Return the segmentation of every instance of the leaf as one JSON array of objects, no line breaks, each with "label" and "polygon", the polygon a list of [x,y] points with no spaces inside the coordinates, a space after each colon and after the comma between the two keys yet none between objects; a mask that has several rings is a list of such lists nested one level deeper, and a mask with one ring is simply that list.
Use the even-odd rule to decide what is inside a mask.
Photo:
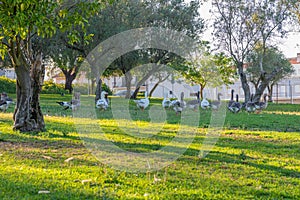
[{"label": "leaf", "polygon": [[92,182],[92,180],[90,179],[86,179],[88,180],[82,180],[81,182],[82,184],[86,184]]},{"label": "leaf", "polygon": [[41,156],[45,159],[50,160],[56,160],[50,156],[43,156],[45,155]]},{"label": "leaf", "polygon": [[39,193],[37,194],[49,194],[51,192],[47,190],[41,190],[37,192]]},{"label": "leaf", "polygon": [[71,157],[67,159],[63,162],[67,162],[67,163],[73,160],[74,158],[75,157]]}]

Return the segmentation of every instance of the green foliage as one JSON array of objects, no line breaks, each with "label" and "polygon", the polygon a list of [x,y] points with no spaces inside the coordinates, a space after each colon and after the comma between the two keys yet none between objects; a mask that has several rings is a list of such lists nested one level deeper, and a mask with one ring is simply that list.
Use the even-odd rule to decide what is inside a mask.
[{"label": "green foliage", "polygon": [[112,95],[112,92],[108,85],[107,85],[104,83],[102,83],[102,90],[106,91],[109,95]]},{"label": "green foliage", "polygon": [[[88,27],[88,33],[95,33],[93,42],[90,43],[88,52],[101,42],[106,39],[114,35],[127,30],[144,27],[159,27],[166,28],[186,33],[187,35],[196,39],[203,30],[204,23],[199,13],[200,1],[192,1],[190,4],[183,0],[175,0],[162,1],[158,0],[152,1],[147,1],[123,0],[121,1],[117,1],[101,10],[100,14],[91,19],[90,22],[91,26]],[[148,49],[144,50],[139,50],[128,53],[124,55],[111,64],[104,74],[106,76],[114,74],[126,73],[135,67],[145,63],[154,63],[167,64],[174,61],[175,56],[171,56],[162,50],[154,49]],[[92,71],[91,76],[95,76],[97,74]],[[97,66],[90,66],[93,68]]]},{"label": "green foliage", "polygon": [[16,80],[10,79],[3,76],[0,76],[0,93],[2,92],[11,93],[15,93],[16,91]]},{"label": "green foliage", "polygon": [[[73,84],[74,88],[75,93],[76,92],[80,92],[82,94],[87,94],[89,93],[88,84]],[[102,83],[102,90],[103,90],[107,92],[108,92],[109,95],[112,95],[112,92],[110,88],[104,83]]]},{"label": "green foliage", "polygon": [[[42,89],[42,94],[57,94],[68,93],[68,91],[64,89],[64,84],[57,84],[50,80],[51,81],[45,81],[43,86]],[[75,92],[79,92],[82,94],[88,94],[88,85],[86,84],[74,84],[74,90]],[[108,92],[110,96],[111,94],[112,96],[112,92],[110,88],[104,83],[102,85],[102,90],[104,90]],[[16,91],[12,92],[13,93]]]},{"label": "green foliage", "polygon": [[234,64],[232,59],[227,57],[222,53],[214,55],[204,50],[200,49],[200,52],[197,56],[197,54],[188,61],[185,64],[180,70],[182,74],[186,79],[194,84],[199,84],[201,88],[200,90],[201,94],[201,98],[203,97],[202,90],[207,86],[217,87],[223,84],[227,85],[234,83],[234,77],[235,71]]},{"label": "green foliage", "polygon": [[262,53],[263,50],[261,46],[257,46],[252,52],[251,51],[247,57],[247,59],[249,64],[247,68],[246,72],[248,75],[250,80],[254,85],[258,85],[262,80],[261,69],[265,73],[267,74],[263,76],[271,76],[269,75],[273,72],[277,72],[276,73],[269,81],[272,85],[276,84],[279,80],[289,76],[290,75],[294,72],[293,66],[290,63],[285,57],[283,53],[275,47],[270,47],[265,49],[264,56]]},{"label": "green foliage", "polygon": [[52,81],[45,81],[43,86],[42,89],[41,93],[46,94],[59,94],[68,92],[64,89],[64,85],[62,84],[57,84]]}]

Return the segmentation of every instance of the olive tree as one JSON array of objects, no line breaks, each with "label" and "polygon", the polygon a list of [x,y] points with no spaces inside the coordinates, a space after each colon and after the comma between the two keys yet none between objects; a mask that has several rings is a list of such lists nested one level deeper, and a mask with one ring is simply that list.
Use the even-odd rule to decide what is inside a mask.
[{"label": "olive tree", "polygon": [[0,37],[1,41],[0,46],[0,53],[2,57],[8,55],[17,75],[16,96],[17,100],[13,117],[14,121],[14,129],[24,132],[33,131],[41,131],[45,129],[45,124],[39,101],[40,93],[44,78],[45,71],[45,67],[43,63],[43,54],[40,41],[44,38],[53,36],[57,30],[69,31],[70,42],[76,43],[76,34],[71,31],[74,26],[80,26],[84,28],[86,17],[98,11],[99,5],[98,1],[63,0],[61,1],[35,0],[4,0],[0,2]]}]

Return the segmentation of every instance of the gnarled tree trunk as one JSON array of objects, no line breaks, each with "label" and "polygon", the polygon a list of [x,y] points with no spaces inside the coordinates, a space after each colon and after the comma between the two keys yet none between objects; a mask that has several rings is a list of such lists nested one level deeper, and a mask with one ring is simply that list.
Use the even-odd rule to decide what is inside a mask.
[{"label": "gnarled tree trunk", "polygon": [[136,99],[138,93],[140,89],[140,86],[136,87],[135,91],[133,93],[130,98],[132,99]]},{"label": "gnarled tree trunk", "polygon": [[151,98],[153,93],[159,85],[161,83],[168,79],[171,74],[168,74],[167,76],[163,78],[161,76],[157,82],[156,84],[155,82],[155,84],[151,90],[149,94],[149,98],[150,96]]},{"label": "gnarled tree trunk", "polygon": [[125,81],[127,92],[125,98],[127,98],[127,99],[131,97],[131,86],[132,76],[129,70],[126,74],[125,72]]},{"label": "gnarled tree trunk", "polygon": [[71,95],[73,90],[72,84],[75,79],[76,78],[78,73],[79,73],[80,66],[79,65],[75,65],[73,68],[69,69],[62,69],[63,74],[64,74],[66,79],[65,84],[65,90],[68,90]]},{"label": "gnarled tree trunk", "polygon": [[73,89],[72,84],[73,80],[74,82],[75,76],[74,75],[66,74],[65,75],[66,80],[65,83],[65,90],[68,90],[70,95],[71,94],[72,94]]},{"label": "gnarled tree trunk", "polygon": [[16,94],[17,92],[17,101],[13,117],[14,121],[14,130],[19,130],[22,132],[40,131],[44,131],[45,125],[43,115],[40,106],[39,101],[39,97],[44,78],[45,70],[44,72],[44,67],[42,64],[42,56],[40,53],[36,58],[36,59],[29,68],[26,63],[20,62],[15,66],[15,70],[17,77]]},{"label": "gnarled tree trunk", "polygon": [[268,100],[269,102],[273,102],[273,87],[274,85],[273,84],[269,84],[267,88],[268,88],[268,95],[269,99]]},{"label": "gnarled tree trunk", "polygon": [[95,98],[95,102],[99,99],[101,98],[102,86],[102,80],[103,79],[99,78],[97,84],[97,85],[95,93],[96,97]]},{"label": "gnarled tree trunk", "polygon": [[250,98],[250,89],[249,84],[248,84],[246,75],[243,68],[243,64],[242,62],[238,62],[237,66],[239,75],[240,75],[240,78],[242,86],[244,93],[245,98],[245,102],[249,102],[248,101]]},{"label": "gnarled tree trunk", "polygon": [[270,74],[264,73],[261,74],[261,82],[255,93],[254,98],[253,97],[254,102],[257,101],[259,101],[261,97],[263,94],[263,93],[268,86],[270,82],[270,81],[274,79],[277,73],[280,73],[281,70],[274,69],[276,70],[273,70]]}]

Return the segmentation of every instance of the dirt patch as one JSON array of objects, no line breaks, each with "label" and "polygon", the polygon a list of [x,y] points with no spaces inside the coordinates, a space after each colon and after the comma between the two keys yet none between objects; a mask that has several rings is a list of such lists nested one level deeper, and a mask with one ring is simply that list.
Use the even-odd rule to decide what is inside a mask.
[{"label": "dirt patch", "polygon": [[70,148],[78,149],[85,148],[83,144],[77,144],[65,142],[59,141],[61,142],[48,142],[44,141],[28,142],[20,142],[4,141],[0,141],[0,149],[6,150],[15,149],[31,150],[36,149],[46,149],[44,150],[50,149],[57,150],[61,149]]}]

